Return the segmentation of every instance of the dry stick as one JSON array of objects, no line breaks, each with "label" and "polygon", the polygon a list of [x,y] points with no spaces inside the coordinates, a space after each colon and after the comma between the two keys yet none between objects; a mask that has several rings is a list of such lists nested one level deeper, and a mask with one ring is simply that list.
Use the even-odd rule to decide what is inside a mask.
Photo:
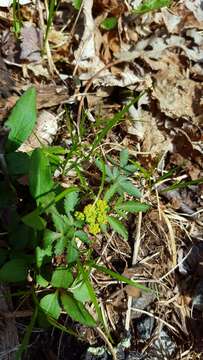
[{"label": "dry stick", "polygon": [[98,327],[96,329],[98,332],[101,338],[103,339],[107,346],[112,356],[113,360],[118,360],[114,349],[111,343],[108,339],[104,332]]},{"label": "dry stick", "polygon": [[[138,216],[138,220],[136,230],[136,234],[134,246],[133,257],[132,261],[132,265],[135,265],[137,261],[138,254],[140,246],[141,238],[141,230],[142,216],[142,212],[139,212]],[[132,296],[129,296],[128,299],[128,306],[126,316],[125,327],[126,331],[129,331],[130,325],[131,314],[132,300]]]},{"label": "dry stick", "polygon": [[159,321],[165,325],[176,333],[178,333],[178,332],[174,327],[164,320],[157,316],[147,311],[137,308],[134,307],[130,309],[133,311],[140,312],[142,314],[148,315],[149,316]]},{"label": "dry stick", "polygon": [[[100,73],[109,68],[113,66],[127,61],[125,60],[116,60],[106,65],[95,73],[92,78],[90,78],[84,90],[84,93],[87,93],[91,86],[93,82],[98,76]],[[78,110],[77,119],[77,128],[79,139],[80,137],[80,122],[82,111],[82,110],[84,103],[84,98],[82,97],[80,101]]]}]

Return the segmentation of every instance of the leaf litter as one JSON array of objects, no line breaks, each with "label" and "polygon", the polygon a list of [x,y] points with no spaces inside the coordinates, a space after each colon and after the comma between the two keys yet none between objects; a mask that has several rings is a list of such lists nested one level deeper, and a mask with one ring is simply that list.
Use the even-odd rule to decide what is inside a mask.
[{"label": "leaf litter", "polygon": [[[100,145],[105,156],[111,155],[116,162],[120,149],[127,148],[134,161],[140,164],[136,182],[143,185],[145,197],[153,206],[141,219],[133,215],[129,216],[130,239],[128,243],[115,234],[105,238],[99,234],[93,249],[104,263],[153,289],[151,293],[132,292],[128,286],[111,281],[107,275],[94,271],[93,277],[95,288],[100,297],[104,314],[114,340],[117,358],[128,359],[152,359],[168,357],[188,359],[197,358],[203,352],[202,325],[202,275],[201,271],[202,211],[202,151],[202,123],[203,97],[202,86],[203,72],[202,68],[203,50],[203,12],[201,0],[172,1],[169,7],[161,7],[159,1],[150,1],[151,11],[142,11],[145,1],[83,0],[76,10],[71,1],[63,1],[57,6],[48,35],[48,42],[44,44],[48,11],[47,3],[39,2],[37,12],[34,3],[22,5],[21,20],[23,25],[19,39],[11,32],[10,26],[14,20],[9,2],[2,2],[0,16],[2,23],[0,30],[1,53],[0,58],[0,105],[1,123],[5,119],[22,92],[32,85],[36,87],[38,115],[37,123],[29,139],[22,146],[21,151],[29,152],[35,148],[49,144],[70,146],[72,142],[71,127],[66,128],[68,108],[78,129],[81,124],[79,104],[87,111],[85,99],[88,105],[88,130],[84,145],[89,146],[95,134],[93,126],[101,117],[110,118],[139,93],[144,94],[136,104],[130,106],[123,122],[117,124]],[[43,345],[49,353],[49,357],[59,355],[62,360],[71,340],[66,336],[67,344],[57,333],[50,350],[45,335],[41,336]],[[104,359],[109,356],[103,349],[97,357],[96,350],[101,341],[95,331],[81,327],[84,339],[90,344],[94,359]],[[97,186],[100,173],[86,160],[85,169],[91,185]],[[130,314],[130,346],[120,351],[119,344],[125,337],[126,314]],[[61,183],[77,183],[77,173],[72,172]],[[90,358],[85,348],[81,346],[75,358]],[[136,263],[132,264],[133,248],[139,240],[138,257]],[[115,19],[113,28],[106,29],[102,24],[109,18]],[[32,347],[33,355],[29,354],[29,359],[35,358],[39,347],[33,341]],[[129,297],[134,298],[129,309]]]}]

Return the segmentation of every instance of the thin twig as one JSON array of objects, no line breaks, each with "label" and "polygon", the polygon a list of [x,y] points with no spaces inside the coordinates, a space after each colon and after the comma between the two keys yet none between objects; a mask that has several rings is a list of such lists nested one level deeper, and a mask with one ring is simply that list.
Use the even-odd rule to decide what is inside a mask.
[{"label": "thin twig", "polygon": [[[133,253],[132,264],[134,266],[136,264],[141,241],[141,230],[142,216],[142,212],[139,212],[138,216],[138,220],[136,229],[136,233],[134,245],[134,249]],[[132,300],[132,296],[129,296],[128,299],[127,309],[126,316],[125,327],[126,331],[129,331],[130,326],[131,314]],[[142,196],[141,199],[142,201]]]},{"label": "thin twig", "polygon": [[164,320],[157,316],[149,312],[138,308],[132,307],[131,310],[134,311],[139,312],[143,314],[147,315],[159,321],[165,325],[173,331],[177,333],[179,332],[174,328],[174,327]]},{"label": "thin twig", "polygon": [[112,345],[103,331],[98,327],[96,329],[98,332],[101,338],[103,339],[107,346],[112,356],[113,360],[118,360],[114,349]]}]

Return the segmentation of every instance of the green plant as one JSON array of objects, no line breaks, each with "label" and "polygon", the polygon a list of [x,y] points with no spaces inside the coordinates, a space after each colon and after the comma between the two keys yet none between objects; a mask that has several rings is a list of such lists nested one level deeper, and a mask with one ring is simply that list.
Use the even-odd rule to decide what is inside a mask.
[{"label": "green plant", "polygon": [[[129,155],[126,149],[120,152],[120,160],[118,164],[113,164],[113,159],[107,164],[102,159],[96,148],[111,128],[119,123],[129,105],[112,119],[98,133],[89,151],[85,156],[83,145],[78,145],[76,139],[73,143],[73,147],[69,150],[59,146],[38,148],[27,154],[19,152],[19,147],[29,136],[32,132],[36,122],[36,88],[30,88],[21,97],[15,106],[5,124],[8,133],[1,159],[3,165],[3,176],[0,181],[1,196],[0,209],[1,224],[8,237],[8,245],[1,254],[0,280],[10,283],[18,283],[23,288],[28,285],[28,274],[31,279],[30,290],[25,296],[32,296],[34,312],[18,354],[19,360],[26,349],[33,326],[37,322],[41,324],[48,323],[74,335],[73,330],[63,326],[60,322],[60,316],[63,310],[75,321],[90,327],[99,326],[106,331],[97,296],[91,281],[91,275],[94,270],[101,271],[119,281],[147,290],[145,287],[97,263],[93,255],[93,246],[98,233],[108,233],[112,229],[127,241],[129,232],[124,224],[128,214],[148,210],[149,205],[133,199],[140,197],[140,192],[131,180],[138,170],[137,166],[129,163]],[[87,181],[83,167],[83,163],[88,160],[103,173],[96,193],[86,185]],[[76,170],[80,180],[77,186],[73,185],[64,190],[60,185],[60,181],[54,180],[54,173],[56,169],[61,169],[63,174],[67,174],[72,168]],[[88,302],[93,305],[94,310],[90,313],[86,306]],[[5,219],[4,215],[7,211],[10,215]],[[25,181],[22,186],[22,176]],[[39,289],[43,290],[37,295]]]},{"label": "green plant", "polygon": [[163,7],[168,7],[170,6],[172,1],[170,0],[145,0],[139,7],[133,10],[133,12],[138,14],[142,14],[159,9]]},{"label": "green plant", "polygon": [[19,0],[13,0],[12,4],[13,10],[13,32],[15,33],[16,37],[19,37],[21,31],[22,25],[22,23],[20,11],[20,5]]}]

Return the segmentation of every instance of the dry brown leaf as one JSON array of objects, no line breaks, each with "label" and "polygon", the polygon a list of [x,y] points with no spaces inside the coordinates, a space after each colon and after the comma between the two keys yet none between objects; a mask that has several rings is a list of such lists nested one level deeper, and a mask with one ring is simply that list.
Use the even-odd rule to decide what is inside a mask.
[{"label": "dry brown leaf", "polygon": [[20,47],[21,47],[20,59],[25,60],[27,60],[31,62],[34,61],[40,61],[41,59],[42,34],[41,31],[34,26],[35,25],[30,22],[25,22],[23,27],[21,31],[21,43]]}]

